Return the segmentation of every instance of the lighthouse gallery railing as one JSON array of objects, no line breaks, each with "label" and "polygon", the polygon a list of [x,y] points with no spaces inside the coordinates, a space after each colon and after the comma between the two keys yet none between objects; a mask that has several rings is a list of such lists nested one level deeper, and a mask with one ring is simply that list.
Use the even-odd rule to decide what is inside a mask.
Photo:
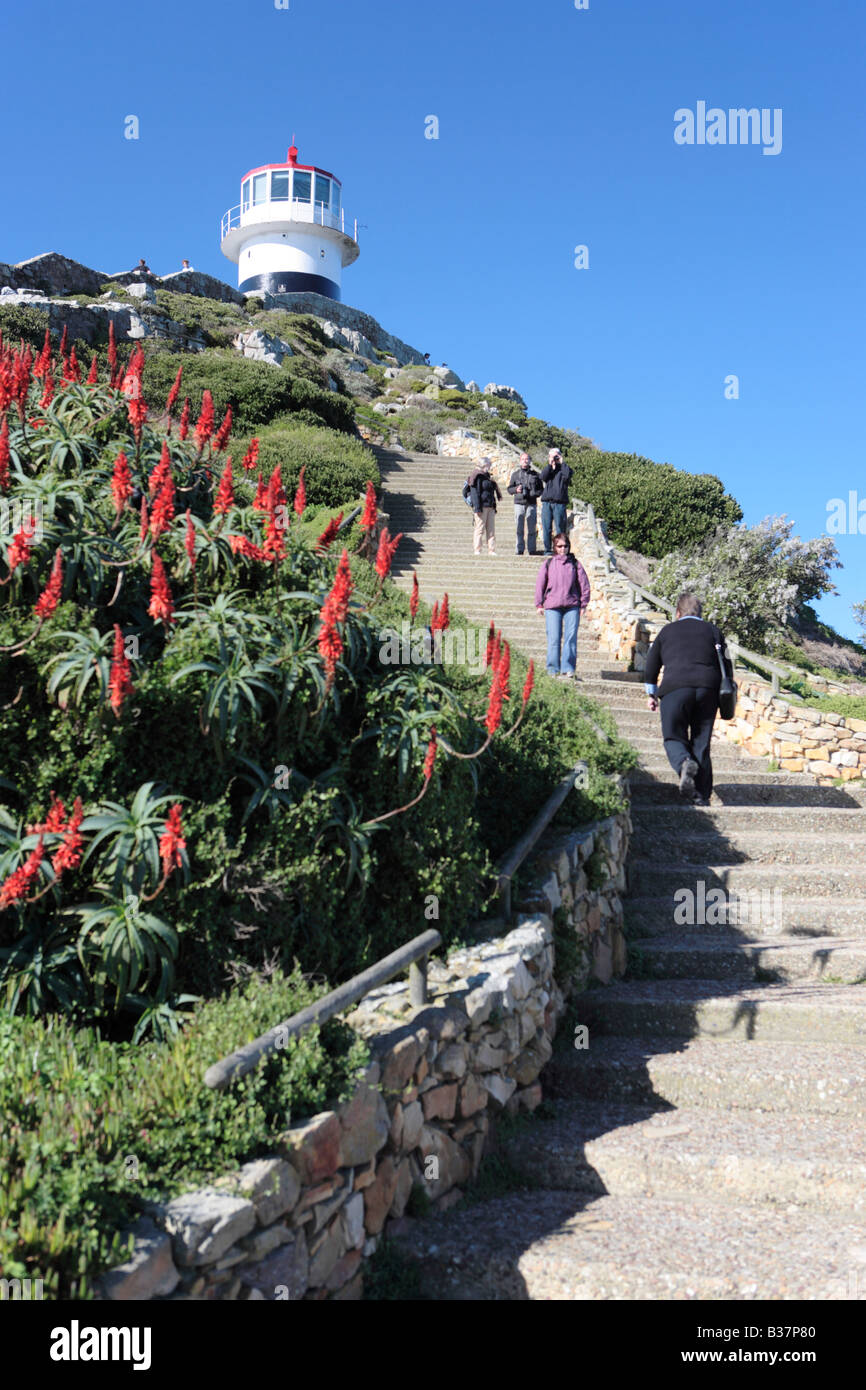
[{"label": "lighthouse gallery railing", "polygon": [[[221,240],[225,239],[229,232],[241,226],[243,215],[254,209],[261,209],[276,205],[280,210],[278,217],[283,220],[326,226],[352,236],[357,243],[359,225],[357,219],[349,220],[349,227],[353,229],[347,232],[347,221],[344,208],[338,213],[331,212],[324,203],[313,204],[300,200],[272,199],[233,207],[224,214],[221,220]],[[255,222],[248,224],[254,226]]]}]

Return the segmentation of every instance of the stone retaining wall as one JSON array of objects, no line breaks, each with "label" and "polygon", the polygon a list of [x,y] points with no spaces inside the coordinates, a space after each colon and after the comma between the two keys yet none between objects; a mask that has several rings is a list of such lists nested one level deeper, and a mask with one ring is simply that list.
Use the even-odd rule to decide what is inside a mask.
[{"label": "stone retaining wall", "polygon": [[606,982],[625,968],[620,893],[623,889],[630,822],[627,811],[585,830],[557,836],[534,863],[532,880],[518,903],[517,929],[429,963],[429,1004],[413,1009],[405,981],[370,993],[348,1021],[370,1041],[371,1063],[348,1101],[287,1130],[274,1143],[273,1152],[204,1188],[155,1207],[137,1229],[134,1256],[101,1280],[99,1297],[114,1300],[218,1300],[357,1299],[362,1295],[362,1266],[391,1226],[404,1221],[415,1188],[439,1211],[459,1200],[462,1185],[476,1175],[500,1113],[535,1110],[542,1098],[540,1078],[566,998],[554,977],[554,914],[579,947],[565,991],[584,989],[591,975]]},{"label": "stone retaining wall", "polygon": [[507,486],[519,460],[518,454],[512,448],[505,448],[482,438],[470,431],[462,429],[456,429],[443,435],[437,436],[437,452],[441,457],[454,458],[464,458],[476,465],[484,457],[490,458],[492,466],[491,472],[498,483],[505,498]]}]

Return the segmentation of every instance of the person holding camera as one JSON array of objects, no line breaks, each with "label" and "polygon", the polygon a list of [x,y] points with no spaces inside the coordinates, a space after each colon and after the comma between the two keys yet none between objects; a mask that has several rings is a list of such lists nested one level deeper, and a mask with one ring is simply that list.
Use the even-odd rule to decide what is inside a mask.
[{"label": "person holding camera", "polygon": [[577,558],[571,554],[569,537],[561,532],[554,537],[554,556],[538,571],[535,599],[536,609],[545,619],[547,638],[547,674],[565,679],[576,678],[577,646],[580,616],[590,602],[590,586],[588,576]]},{"label": "person holding camera", "polygon": [[529,454],[525,452],[520,455],[519,467],[513,472],[507,490],[514,497],[516,526],[516,555],[523,555],[526,547],[530,555],[536,555],[537,513],[537,499],[541,495],[543,487],[540,473],[532,464]]},{"label": "person holding camera", "polygon": [[549,452],[549,463],[541,472],[542,489],[542,531],[545,556],[553,555],[551,547],[551,533],[565,534],[567,530],[566,517],[569,494],[569,484],[572,473],[571,467],[563,462],[561,454],[558,449],[552,448]]},{"label": "person holding camera", "polygon": [[[719,628],[703,620],[701,601],[692,593],[683,593],[678,598],[673,621],[665,625],[658,634],[648,654],[644,674],[649,709],[654,712],[660,707],[664,748],[671,766],[678,775],[680,791],[687,800],[699,806],[709,805],[713,784],[713,773],[710,751],[713,728],[719,705],[719,693],[722,680],[722,662],[716,649],[725,652],[725,640]],[[730,659],[723,657],[723,663],[728,680],[734,676]],[[662,666],[664,674],[660,687],[656,684]]]}]

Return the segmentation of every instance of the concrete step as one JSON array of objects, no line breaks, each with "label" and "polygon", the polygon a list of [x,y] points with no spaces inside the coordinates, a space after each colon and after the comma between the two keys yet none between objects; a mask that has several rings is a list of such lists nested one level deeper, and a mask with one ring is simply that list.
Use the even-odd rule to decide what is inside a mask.
[{"label": "concrete step", "polygon": [[704,882],[706,893],[712,888],[721,888],[738,894],[759,892],[772,893],[777,887],[787,898],[825,898],[832,902],[848,899],[862,900],[864,886],[862,869],[823,864],[801,865],[774,864],[770,865],[739,864],[724,867],[682,862],[656,862],[635,859],[628,864],[629,893],[635,897],[665,897],[672,900],[675,893],[684,889],[699,893],[698,883]]},{"label": "concrete step", "polygon": [[[776,774],[740,772],[723,769],[716,780],[713,792],[712,804],[755,806],[770,804],[777,806],[849,806],[857,804],[856,799],[842,788],[827,787],[807,782],[786,782],[779,780]],[[658,773],[658,777],[670,778],[670,782],[654,781],[652,775],[639,769],[629,774],[634,805],[685,804],[670,770]]]},{"label": "concrete step", "polygon": [[858,1122],[866,1121],[866,1048],[861,1044],[806,1045],[802,1042],[730,1042],[722,1046],[714,1039],[683,1037],[655,1041],[616,1036],[594,1035],[590,1029],[590,1047],[584,1051],[568,1048],[555,1052],[544,1073],[545,1091],[555,1098],[577,1096],[600,1101],[705,1108],[718,1112],[767,1112],[791,1114],[845,1115]]},{"label": "concrete step", "polygon": [[[752,938],[778,938],[781,931],[819,949],[825,939],[866,937],[866,897],[797,897],[786,891],[780,885],[775,899],[771,888],[762,899],[745,899],[735,911],[743,926],[724,929],[711,923],[704,927],[694,927],[694,931],[729,932],[736,942],[745,934]],[[667,895],[651,896],[631,895],[624,900],[625,917],[636,945],[642,947],[654,938],[667,935],[673,930],[686,930],[676,922],[682,920],[684,897],[675,898],[673,892]],[[704,903],[699,915],[706,918],[711,914],[705,896],[716,883],[705,884],[703,898],[696,897],[694,912],[698,915],[698,902]],[[696,892],[696,881],[691,879],[690,890]]]},{"label": "concrete step", "polygon": [[731,1112],[721,1126],[714,1111],[691,1108],[664,1111],[642,1106],[614,1105],[573,1099],[556,1105],[556,1117],[500,1136],[498,1148],[514,1167],[542,1188],[618,1197],[647,1197],[688,1202],[698,1200],[719,1204],[756,1204],[779,1210],[800,1209],[866,1215],[866,1143],[860,1123],[845,1116],[786,1115],[783,1122],[777,1114]]},{"label": "concrete step", "polygon": [[818,863],[848,866],[856,859],[866,863],[866,831],[837,835],[827,832],[812,834],[783,830],[761,834],[754,831],[702,832],[691,834],[675,830],[637,839],[632,848],[632,862],[637,866],[648,859],[654,862],[702,862],[717,866],[740,863],[784,865],[806,865]]},{"label": "concrete step", "polygon": [[578,1019],[589,1026],[590,1037],[606,1034],[638,1038],[701,1037],[725,1045],[735,1041],[800,1043],[809,1047],[821,1042],[861,1045],[866,1056],[866,990],[853,985],[816,984],[808,983],[743,987],[740,981],[732,981],[725,990],[718,980],[687,979],[625,982],[589,992],[574,999]]},{"label": "concrete step", "polygon": [[684,804],[658,807],[635,806],[632,819],[635,838],[640,832],[651,838],[683,832],[692,835],[700,833],[778,833],[788,831],[793,835],[821,832],[856,835],[866,833],[866,808],[858,807],[797,808],[720,807],[698,808]]},{"label": "concrete step", "polygon": [[845,984],[866,984],[866,930],[861,938],[841,937],[802,937],[776,935],[770,940],[751,940],[754,929],[751,918],[763,916],[765,927],[780,930],[784,916],[784,903],[780,900],[775,914],[771,902],[753,912],[746,907],[740,927],[729,927],[726,934],[720,935],[717,928],[702,926],[674,928],[662,937],[629,941],[629,977],[636,968],[649,977],[669,979],[805,981]]},{"label": "concrete step", "polygon": [[[845,1300],[866,1295],[862,1254],[866,1225],[862,1216],[808,1211],[781,1212],[750,1204],[734,1207],[647,1197],[593,1196],[575,1192],[517,1192],[465,1209],[458,1208],[433,1223],[416,1223],[398,1242],[403,1253],[417,1262],[423,1296],[440,1301],[533,1301],[784,1300]],[[729,1344],[706,1341],[710,1350],[729,1352]],[[709,1312],[701,1321],[712,1324]]]}]

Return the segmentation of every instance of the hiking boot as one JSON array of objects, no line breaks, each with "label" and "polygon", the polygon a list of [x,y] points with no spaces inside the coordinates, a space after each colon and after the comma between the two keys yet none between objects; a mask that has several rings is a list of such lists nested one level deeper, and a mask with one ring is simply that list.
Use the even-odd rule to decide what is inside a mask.
[{"label": "hiking boot", "polygon": [[694,780],[699,770],[696,762],[690,758],[686,758],[680,767],[679,780],[679,789],[682,794],[693,801],[697,794]]}]

